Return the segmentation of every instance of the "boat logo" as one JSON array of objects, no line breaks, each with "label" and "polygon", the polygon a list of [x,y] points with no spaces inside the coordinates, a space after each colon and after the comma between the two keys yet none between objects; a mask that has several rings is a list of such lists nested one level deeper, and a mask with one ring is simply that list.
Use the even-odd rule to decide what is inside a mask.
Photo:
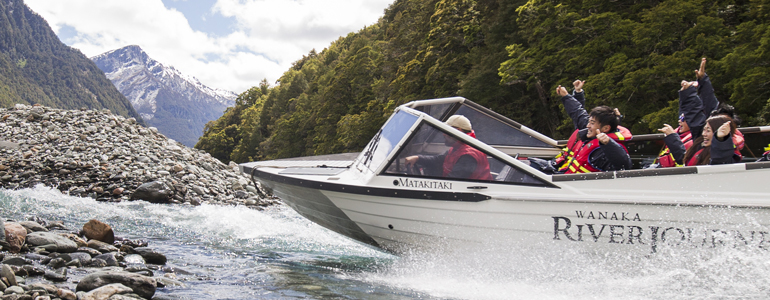
[{"label": "boat logo", "polygon": [[445,182],[425,180],[416,180],[405,178],[400,178],[393,181],[394,186],[399,186],[415,188],[440,189],[452,189],[452,182]]}]

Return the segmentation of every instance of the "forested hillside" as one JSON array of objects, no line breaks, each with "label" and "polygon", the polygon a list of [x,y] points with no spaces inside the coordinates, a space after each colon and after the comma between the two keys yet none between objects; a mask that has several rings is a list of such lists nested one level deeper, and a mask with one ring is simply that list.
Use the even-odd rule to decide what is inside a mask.
[{"label": "forested hillside", "polygon": [[221,160],[246,161],[353,151],[360,151],[397,105],[414,100],[460,95],[481,104],[554,138],[566,138],[572,130],[572,123],[563,111],[554,90],[559,85],[571,86],[573,79],[586,79],[587,106],[608,105],[619,108],[625,115],[624,124],[637,134],[650,133],[663,124],[676,122],[678,89],[680,80],[692,80],[702,56],[708,59],[707,71],[712,79],[719,99],[735,106],[743,120],[743,126],[766,125],[770,116],[770,0],[740,1],[626,1],[396,0],[377,23],[339,39],[319,53],[313,51],[298,61],[272,86],[266,81],[240,95],[235,107],[228,109],[220,119],[209,123],[196,147],[207,151]]},{"label": "forested hillside", "polygon": [[83,107],[91,109],[109,108],[113,113],[128,117],[134,117],[143,122],[128,101],[112,84],[105,76],[103,72],[81,52],[62,43],[43,18],[32,11],[20,0],[0,1],[0,107],[11,107],[16,103],[39,104],[62,109],[78,109]]}]

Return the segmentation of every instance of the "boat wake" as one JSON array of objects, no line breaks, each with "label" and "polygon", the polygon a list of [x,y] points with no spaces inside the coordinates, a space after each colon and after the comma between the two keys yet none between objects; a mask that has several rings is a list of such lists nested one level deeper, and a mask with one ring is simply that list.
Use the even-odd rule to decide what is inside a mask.
[{"label": "boat wake", "polygon": [[180,270],[179,277],[187,286],[160,289],[157,293],[181,299],[329,298],[382,299],[645,299],[766,298],[770,292],[770,254],[765,250],[750,250],[727,247],[715,250],[663,248],[653,254],[636,254],[632,252],[594,252],[590,249],[575,248],[574,244],[554,243],[545,245],[513,246],[497,249],[491,246],[478,249],[445,249],[428,253],[414,252],[394,256],[356,242],[318,226],[285,207],[278,206],[265,211],[258,211],[242,207],[205,205],[201,206],[161,205],[141,202],[103,203],[91,199],[67,196],[54,189],[37,187],[14,191],[0,190],[0,210],[4,218],[21,220],[34,215],[49,220],[61,220],[71,229],[92,219],[98,219],[112,225],[118,236],[134,239],[148,239],[152,247],[167,255],[171,266]]}]

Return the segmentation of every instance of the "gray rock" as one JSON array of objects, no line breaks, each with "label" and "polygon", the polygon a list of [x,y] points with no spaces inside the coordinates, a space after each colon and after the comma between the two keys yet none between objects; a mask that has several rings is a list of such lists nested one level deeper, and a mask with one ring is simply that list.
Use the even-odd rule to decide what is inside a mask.
[{"label": "gray rock", "polygon": [[119,249],[112,245],[96,240],[89,240],[88,242],[88,246],[101,252],[101,253],[114,252],[118,251]]},{"label": "gray rock", "polygon": [[81,252],[72,252],[74,253],[69,253],[69,257],[70,256],[72,261],[76,260],[80,261],[81,264],[84,265],[88,264],[92,258],[92,257],[89,253]]},{"label": "gray rock", "polygon": [[12,286],[5,289],[4,294],[8,295],[9,294],[24,294],[25,292],[23,288],[19,286]]},{"label": "gray rock", "polygon": [[18,223],[30,231],[35,232],[46,232],[49,230],[40,224],[36,222],[32,221],[20,221]]},{"label": "gray rock", "polygon": [[55,233],[49,232],[33,232],[27,235],[27,243],[34,246],[39,246],[52,244],[56,245],[56,250],[52,251],[66,253],[77,251],[76,250],[78,247],[76,243],[67,238]]},{"label": "gray rock", "polygon": [[109,271],[105,272],[96,272],[88,275],[81,279],[76,288],[77,291],[83,291],[87,292],[109,284],[118,283],[122,284],[134,291],[133,292],[146,299],[151,299],[155,292],[157,283],[154,278],[133,273],[118,271]]},{"label": "gray rock", "polygon": [[128,264],[144,264],[146,263],[144,259],[141,255],[137,254],[129,254],[124,257],[124,262]]},{"label": "gray rock", "polygon": [[153,203],[167,203],[172,199],[173,193],[170,187],[163,182],[159,181],[155,181],[146,183],[139,186],[131,195],[130,200],[144,200]]},{"label": "gray rock", "polygon": [[1,262],[3,263],[1,264],[18,266],[29,265],[33,263],[29,260],[21,257],[8,257]]},{"label": "gray rock", "polygon": [[0,265],[0,276],[6,278],[11,286],[15,286],[19,284],[16,280],[15,274],[9,265],[5,264],[1,264],[3,265]]},{"label": "gray rock", "polygon": [[128,293],[132,292],[132,289],[122,284],[118,283],[114,283],[112,284],[108,284],[92,290],[86,293],[82,294],[78,299],[85,300],[104,300],[108,299],[112,296],[118,294],[124,293]]},{"label": "gray rock", "polygon": [[110,253],[106,253],[93,257],[94,260],[99,259],[104,260],[108,267],[109,266],[118,266],[118,261],[115,256],[115,252],[108,252]]},{"label": "gray rock", "polygon": [[54,269],[61,268],[66,266],[67,262],[64,258],[58,257],[53,259],[46,265]]},{"label": "gray rock", "polygon": [[51,271],[45,271],[43,277],[49,280],[56,282],[63,282],[67,280],[67,276],[66,275]]},{"label": "gray rock", "polygon": [[135,252],[143,257],[146,263],[154,264],[163,265],[167,262],[167,258],[162,254],[150,248],[144,247],[133,248]]}]

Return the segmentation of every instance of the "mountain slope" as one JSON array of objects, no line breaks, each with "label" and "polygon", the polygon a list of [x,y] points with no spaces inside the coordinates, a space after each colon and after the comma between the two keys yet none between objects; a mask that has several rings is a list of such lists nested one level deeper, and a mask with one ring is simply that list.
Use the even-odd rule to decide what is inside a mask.
[{"label": "mountain slope", "polygon": [[138,46],[134,45],[104,53],[91,58],[94,62],[106,75],[124,96],[128,98],[136,111],[142,116],[149,126],[157,127],[159,131],[171,138],[191,147],[195,144],[203,132],[203,128],[207,122],[218,118],[228,106],[232,106],[237,95],[232,92],[207,87],[193,77],[184,75],[172,67],[167,67],[151,58]]},{"label": "mountain slope", "polygon": [[79,51],[62,43],[43,18],[30,10],[22,1],[0,1],[0,105],[4,107],[12,107],[14,103],[39,104],[64,109],[77,109],[85,107],[91,109],[108,109],[119,115],[141,119],[125,97],[115,88],[94,63]]}]

